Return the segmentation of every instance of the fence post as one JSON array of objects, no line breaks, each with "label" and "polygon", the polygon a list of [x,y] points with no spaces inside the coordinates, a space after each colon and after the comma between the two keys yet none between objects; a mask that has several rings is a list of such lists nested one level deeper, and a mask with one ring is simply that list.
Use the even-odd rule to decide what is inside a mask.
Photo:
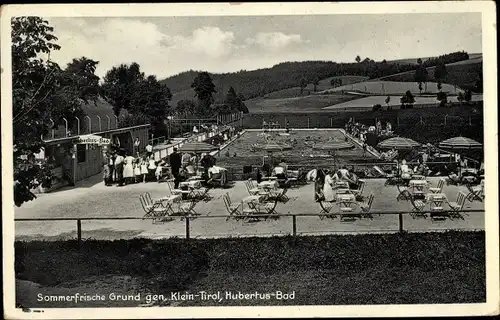
[{"label": "fence post", "polygon": [[292,216],[293,236],[296,237],[297,233],[296,217],[296,215],[294,215]]},{"label": "fence post", "polygon": [[330,123],[332,129],[333,127],[333,118],[330,118]]},{"label": "fence post", "polygon": [[471,126],[472,125],[471,120],[471,116],[469,116],[469,126]]},{"label": "fence post", "polygon": [[92,129],[91,118],[89,116],[85,116],[88,120],[89,126],[88,130],[89,128],[89,133],[92,133]]},{"label": "fence post", "polygon": [[446,127],[447,123],[447,115],[448,117],[447,113],[444,117],[444,124]]},{"label": "fence post", "polygon": [[403,218],[402,213],[397,214],[399,215],[399,232],[402,233],[404,232],[403,227]]},{"label": "fence post", "polygon": [[77,121],[77,135],[80,135],[80,122],[79,118],[75,116],[75,118]]},{"label": "fence post", "polygon": [[81,226],[81,219],[77,219],[77,240],[79,247],[82,243],[81,242],[82,239],[82,236],[81,231],[82,233]]},{"label": "fence post", "polygon": [[307,127],[309,130],[310,126],[310,119],[308,116],[307,121]]},{"label": "fence post", "polygon": [[399,128],[399,116],[397,116],[397,125]]},{"label": "fence post", "polygon": [[186,225],[185,223],[186,231],[186,239],[189,240],[190,238],[190,221],[189,216],[187,216],[185,217],[186,221]]},{"label": "fence post", "polygon": [[102,128],[101,117],[98,115],[96,115],[97,119],[98,119],[99,127],[99,132],[102,132]]}]

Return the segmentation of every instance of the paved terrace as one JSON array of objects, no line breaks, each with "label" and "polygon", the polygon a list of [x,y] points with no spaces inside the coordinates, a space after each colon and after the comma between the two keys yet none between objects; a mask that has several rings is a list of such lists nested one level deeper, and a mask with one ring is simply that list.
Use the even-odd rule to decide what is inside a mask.
[{"label": "paved terrace", "polygon": [[[56,192],[39,195],[37,199],[15,209],[15,218],[114,217],[142,217],[144,213],[139,201],[139,195],[145,192],[150,192],[153,198],[167,195],[168,186],[164,183],[142,183],[120,187],[106,187],[97,176],[78,183],[75,188],[66,188]],[[292,233],[292,217],[287,217],[250,222],[230,220],[223,218],[203,218],[203,216],[227,215],[221,196],[228,191],[234,203],[248,195],[244,183],[240,181],[231,189],[214,189],[210,191],[214,198],[209,202],[199,202],[194,209],[202,216],[190,221],[191,238],[287,235]],[[185,221],[176,220],[153,224],[151,220],[106,220],[82,221],[82,237],[96,239],[124,239],[138,237],[152,238],[185,237]],[[297,234],[365,233],[397,232],[398,228],[398,215],[375,215],[373,220],[367,219],[345,222],[335,219],[327,219],[321,220],[317,217],[297,217]],[[16,240],[51,240],[76,238],[76,221],[20,221],[15,223]],[[404,229],[410,232],[453,229],[466,230],[484,230],[484,213],[472,213],[464,215],[465,220],[457,220],[433,221],[429,219],[414,219],[407,215],[403,215]],[[395,186],[384,187],[385,179],[367,179],[364,196],[374,192],[375,199],[371,211],[411,211],[411,203],[404,201],[396,201],[398,192]],[[294,189],[290,189],[287,195],[292,199],[287,204],[279,203],[276,210],[280,213],[320,213],[320,207],[313,199],[313,183]],[[465,187],[457,186],[445,186],[443,191],[450,201],[455,201],[458,191],[467,191]],[[483,203],[467,201],[463,209],[484,209]],[[438,178],[428,178],[432,185],[436,186]]]}]

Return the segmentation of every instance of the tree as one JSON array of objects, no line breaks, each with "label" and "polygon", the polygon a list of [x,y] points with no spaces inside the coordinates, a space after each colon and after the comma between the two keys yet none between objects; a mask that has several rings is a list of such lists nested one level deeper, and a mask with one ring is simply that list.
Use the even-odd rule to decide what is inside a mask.
[{"label": "tree", "polygon": [[170,90],[167,86],[159,82],[153,74],[144,79],[137,84],[137,88],[134,95],[132,96],[132,100],[128,110],[130,114],[141,116],[145,116],[147,122],[151,124],[152,131],[155,135],[159,135],[166,130],[165,121],[170,108],[169,103],[172,97]]},{"label": "tree", "polygon": [[447,101],[447,94],[444,92],[441,91],[437,93],[437,100],[440,101],[440,106],[442,107],[446,105]]},{"label": "tree", "polygon": [[215,86],[208,72],[200,72],[196,77],[191,85],[191,86],[195,91],[195,96],[198,100],[197,111],[197,115],[202,116],[207,116],[210,112],[210,106],[214,101],[213,94],[216,93]]},{"label": "tree", "polygon": [[387,110],[390,110],[390,108],[389,104],[391,100],[390,96],[388,95],[385,100],[385,102],[387,106]]},{"label": "tree", "polygon": [[64,116],[70,127],[74,124],[74,117],[84,115],[82,109],[83,99],[89,98],[80,84],[85,83],[85,79],[79,79],[80,72],[61,70],[58,64],[50,61],[50,53],[61,48],[56,44],[57,38],[53,33],[54,29],[42,17],[30,17],[16,17],[11,20],[12,56],[13,141],[14,183],[14,201],[16,206],[20,206],[25,202],[36,198],[31,190],[40,186],[49,187],[51,183],[51,172],[44,161],[37,161],[34,154],[39,153],[44,144],[41,137],[49,131],[52,120],[58,125]]},{"label": "tree", "polygon": [[464,99],[467,103],[468,105],[471,102],[472,98],[472,91],[470,89],[466,89],[464,93]]},{"label": "tree", "polygon": [[422,84],[427,82],[428,73],[426,67],[425,68],[422,64],[422,60],[420,58],[417,60],[418,66],[414,74],[414,81],[418,83],[419,87],[420,95],[422,92],[423,87]]},{"label": "tree", "polygon": [[306,88],[308,84],[307,80],[304,78],[302,78],[300,82],[301,94],[302,96],[304,88]]},{"label": "tree", "polygon": [[361,59],[359,55],[357,55],[355,59],[356,62],[359,63],[360,63]]},{"label": "tree", "polygon": [[438,90],[441,90],[442,86],[442,82],[443,82],[447,75],[447,71],[446,66],[442,60],[441,59],[437,61],[434,73],[434,78],[435,78],[437,82],[437,86]]},{"label": "tree", "polygon": [[400,99],[402,105],[402,109],[408,108],[412,108],[415,101],[413,94],[408,90]]},{"label": "tree", "polygon": [[72,62],[68,63],[65,70],[69,75],[74,77],[74,80],[77,85],[79,92],[79,98],[87,103],[90,99],[95,103],[100,93],[99,78],[97,75],[95,75],[96,68],[99,62],[85,57],[82,57],[78,59],[73,59]]},{"label": "tree", "polygon": [[238,95],[237,102],[237,109],[242,112],[246,114],[249,113],[248,107],[245,105],[244,101],[245,101],[244,97],[241,93]]},{"label": "tree", "polygon": [[196,110],[196,104],[191,100],[182,100],[178,101],[175,110],[175,112],[179,117],[183,118],[187,118],[191,115],[195,114]]},{"label": "tree", "polygon": [[457,100],[458,100],[461,105],[462,103],[465,99],[464,94],[460,91],[457,96]]},{"label": "tree", "polygon": [[226,104],[233,110],[237,110],[238,98],[235,91],[233,87],[231,86],[229,89],[224,102]]},{"label": "tree", "polygon": [[114,113],[118,117],[122,109],[129,110],[132,104],[138,90],[141,82],[144,81],[145,77],[144,73],[140,72],[140,66],[134,62],[129,66],[125,64],[122,64],[109,70],[104,77],[102,86],[101,86],[104,99],[110,103],[113,107]]},{"label": "tree", "polygon": [[316,74],[313,78],[313,89],[315,93],[317,91],[317,87],[319,84],[320,79],[319,78]]}]

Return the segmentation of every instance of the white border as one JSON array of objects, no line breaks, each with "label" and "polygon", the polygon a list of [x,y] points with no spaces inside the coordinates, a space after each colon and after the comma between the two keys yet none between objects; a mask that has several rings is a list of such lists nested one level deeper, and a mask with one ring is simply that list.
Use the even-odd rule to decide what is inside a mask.
[{"label": "white border", "polygon": [[43,313],[27,313],[14,309],[15,301],[13,256],[14,228],[13,214],[12,163],[12,133],[11,112],[12,97],[8,94],[2,94],[2,167],[3,245],[4,295],[5,317],[11,319],[31,319],[152,318],[201,318],[298,317],[359,317],[382,316],[388,317],[403,316],[439,316],[491,315],[499,313],[499,264],[498,193],[497,115],[496,16],[495,3],[491,1],[465,1],[449,2],[421,1],[423,2],[333,3],[279,3],[153,4],[32,5],[11,5],[1,7],[1,40],[2,92],[11,92],[10,17],[22,15],[35,15],[45,17],[91,16],[96,17],[126,16],[133,17],[184,16],[259,15],[330,14],[359,14],[422,13],[482,12],[483,73],[485,81],[484,103],[488,116],[484,119],[485,164],[488,175],[486,179],[486,191],[487,195],[485,225],[486,232],[487,272],[487,302],[479,304],[427,305],[325,306],[264,307],[198,307],[188,308],[180,307],[158,308],[95,308],[43,309]]}]

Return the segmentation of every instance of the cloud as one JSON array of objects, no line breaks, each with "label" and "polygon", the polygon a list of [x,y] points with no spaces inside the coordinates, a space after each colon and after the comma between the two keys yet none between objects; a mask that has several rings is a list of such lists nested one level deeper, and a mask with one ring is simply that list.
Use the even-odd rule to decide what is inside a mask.
[{"label": "cloud", "polygon": [[207,55],[211,58],[223,58],[230,53],[236,47],[233,43],[235,37],[233,32],[226,32],[217,27],[210,27],[206,26],[193,31],[191,36],[187,37],[177,36],[169,37],[167,36],[163,43],[168,50],[178,50]]},{"label": "cloud", "polygon": [[296,34],[290,34],[288,35],[281,32],[261,32],[256,34],[256,36],[251,38],[247,38],[246,43],[250,45],[256,44],[264,48],[267,48],[275,50],[284,48],[293,44],[298,44],[304,42],[300,35]]}]

